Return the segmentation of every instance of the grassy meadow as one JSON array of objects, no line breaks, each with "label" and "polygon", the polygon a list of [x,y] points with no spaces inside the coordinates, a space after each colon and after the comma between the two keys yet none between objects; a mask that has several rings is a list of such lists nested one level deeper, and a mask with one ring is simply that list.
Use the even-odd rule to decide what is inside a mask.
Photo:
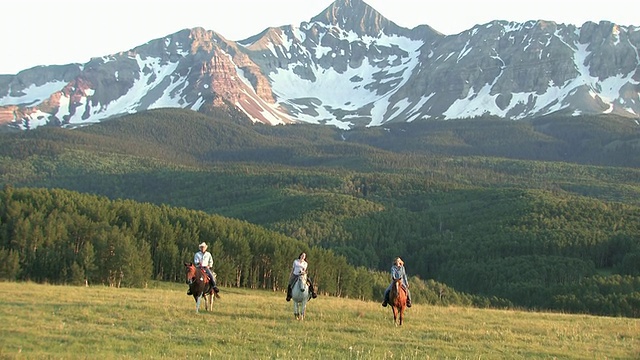
[{"label": "grassy meadow", "polygon": [[57,286],[28,283],[0,282],[0,359],[81,359],[85,358],[190,359],[459,359],[640,359],[640,319],[431,306],[416,304],[406,312],[405,323],[402,327],[394,327],[391,309],[381,307],[379,303],[320,296],[308,304],[306,318],[302,322],[294,320],[292,304],[284,301],[284,293],[230,288],[221,288],[222,299],[214,301],[214,311],[196,314],[193,298],[186,295],[186,286],[181,284],[155,283],[147,289]]}]

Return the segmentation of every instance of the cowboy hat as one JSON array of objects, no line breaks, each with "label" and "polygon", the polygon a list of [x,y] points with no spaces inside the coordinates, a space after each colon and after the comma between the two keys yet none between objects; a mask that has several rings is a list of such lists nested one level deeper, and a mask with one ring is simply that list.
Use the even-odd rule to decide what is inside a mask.
[{"label": "cowboy hat", "polygon": [[207,244],[204,242],[202,242],[199,246],[199,248],[204,248],[202,247],[207,248]]}]

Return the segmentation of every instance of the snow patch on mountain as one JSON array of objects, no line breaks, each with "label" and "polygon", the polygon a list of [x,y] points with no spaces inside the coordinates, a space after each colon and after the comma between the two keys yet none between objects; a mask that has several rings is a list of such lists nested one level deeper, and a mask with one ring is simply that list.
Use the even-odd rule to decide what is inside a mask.
[{"label": "snow patch on mountain", "polygon": [[[405,84],[413,71],[419,65],[418,50],[425,42],[400,36],[380,34],[378,38],[367,36],[360,38],[355,33],[342,31],[340,40],[357,41],[368,47],[397,47],[406,51],[407,56],[400,59],[396,56],[392,56],[385,60],[394,65],[382,67],[365,58],[357,69],[348,65],[347,70],[339,72],[332,68],[324,68],[316,64],[310,66],[299,62],[288,64],[287,69],[278,69],[268,75],[278,103],[291,110],[293,118],[303,122],[317,124],[322,123],[329,124],[342,128],[350,128],[355,124],[350,120],[367,118],[370,127],[384,123],[395,111],[389,108],[389,97]],[[314,49],[316,60],[327,56],[345,55],[335,53],[336,49],[318,44]],[[295,75],[294,69],[300,66],[307,67],[313,74],[314,81]],[[390,89],[385,92],[383,88]]]},{"label": "snow patch on mountain", "polygon": [[19,96],[12,96],[8,95],[0,98],[0,106],[13,105],[34,106],[39,104],[48,98],[54,93],[63,88],[68,83],[63,81],[53,81],[40,85],[32,84],[19,92],[23,94]]},{"label": "snow patch on mountain", "polygon": [[[166,79],[172,84],[171,75],[175,70],[178,65],[178,62],[161,65],[162,58],[148,57],[144,59],[137,53],[135,59],[138,65],[139,69],[146,69],[149,71],[140,71],[140,78],[135,81],[133,85],[125,95],[100,107],[93,108],[91,112],[92,118],[97,120],[127,113],[134,113],[139,110],[140,105],[144,98],[150,93]],[[164,91],[162,96],[152,100],[150,107],[157,103],[159,108],[161,103],[177,103],[180,108],[181,104],[168,93]],[[185,83],[178,80],[174,83],[175,87]]]},{"label": "snow patch on mountain", "polygon": [[148,109],[165,108],[177,108],[185,106],[185,102],[181,95],[183,90],[187,89],[190,83],[187,81],[187,77],[180,77],[168,76],[164,78],[171,82],[163,91],[161,96],[156,101],[149,105]]}]

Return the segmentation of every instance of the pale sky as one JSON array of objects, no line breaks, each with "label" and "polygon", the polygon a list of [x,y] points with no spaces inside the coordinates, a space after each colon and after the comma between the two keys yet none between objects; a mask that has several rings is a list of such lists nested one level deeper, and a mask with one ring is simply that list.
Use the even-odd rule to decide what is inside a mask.
[{"label": "pale sky", "polygon": [[[0,74],[14,74],[37,65],[52,65],[87,62],[92,58],[124,51],[187,28],[200,27],[215,31],[230,40],[240,40],[256,34],[270,26],[295,25],[310,19],[332,4],[333,0],[120,0],[9,0],[1,2],[0,37]],[[496,20],[523,22],[529,20],[545,20],[581,26],[585,22],[607,20],[622,25],[640,27],[640,0],[626,0],[596,3],[583,0],[449,0],[442,1],[416,0],[364,0],[371,6],[388,19],[403,27],[412,28],[418,25],[425,24],[446,35],[457,34],[474,26]]]}]

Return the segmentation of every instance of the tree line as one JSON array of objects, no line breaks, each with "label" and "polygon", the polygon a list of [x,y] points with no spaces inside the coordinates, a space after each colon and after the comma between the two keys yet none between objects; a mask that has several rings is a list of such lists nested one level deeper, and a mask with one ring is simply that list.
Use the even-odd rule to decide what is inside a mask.
[{"label": "tree line", "polygon": [[[143,287],[151,280],[184,282],[184,261],[191,261],[198,243],[206,240],[215,259],[215,269],[220,285],[281,291],[285,288],[292,261],[302,251],[306,251],[310,260],[310,272],[321,294],[357,298],[365,300],[379,300],[389,281],[389,275],[371,259],[386,258],[382,262],[389,266],[390,260],[378,250],[395,254],[404,250],[411,275],[412,293],[417,303],[446,304],[486,307],[517,307],[636,317],[640,316],[640,277],[636,275],[599,276],[595,273],[593,264],[574,258],[546,256],[530,256],[508,257],[501,261],[449,261],[438,265],[420,258],[434,259],[438,253],[427,245],[427,250],[421,251],[407,244],[405,249],[381,247],[375,241],[362,251],[355,246],[336,247],[335,251],[321,246],[313,246],[289,236],[243,221],[188,209],[124,200],[110,200],[104,197],[57,189],[15,188],[7,185],[0,194],[2,201],[0,209],[0,279],[81,285],[88,284]],[[441,271],[449,274],[448,283],[414,275],[426,272],[435,274]],[[443,267],[439,270],[421,270],[422,264]],[[524,277],[514,273],[514,269],[527,272]],[[368,265],[352,265],[361,261]]]},{"label": "tree line", "polygon": [[[310,263],[310,273],[321,294],[357,298],[365,300],[379,300],[389,281],[387,273],[350,265],[344,256],[337,255],[331,250],[308,245],[300,241],[246,222],[183,208],[160,206],[128,200],[110,200],[104,197],[57,189],[15,188],[6,185],[0,195],[0,275],[2,279],[78,285],[97,284],[108,286],[145,287],[151,280],[185,282],[184,262],[191,262],[199,242],[206,241],[214,258],[214,268],[221,286],[285,291],[293,260],[302,251],[307,252]],[[477,297],[457,292],[443,284],[413,277],[415,297],[426,303],[471,305],[487,303]]]}]

